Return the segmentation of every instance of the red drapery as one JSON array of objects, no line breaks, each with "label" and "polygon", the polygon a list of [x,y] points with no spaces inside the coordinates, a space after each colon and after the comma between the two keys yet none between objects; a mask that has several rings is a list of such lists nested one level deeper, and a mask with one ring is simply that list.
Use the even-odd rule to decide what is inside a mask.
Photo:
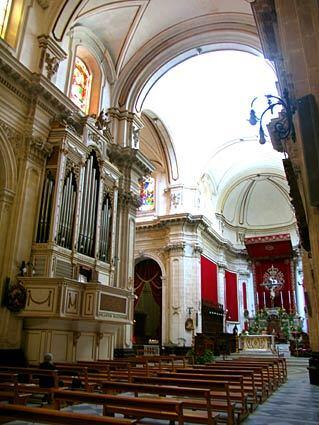
[{"label": "red drapery", "polygon": [[217,265],[205,257],[201,255],[201,297],[203,301],[209,302],[214,304],[218,304],[217,281]]},{"label": "red drapery", "polygon": [[246,282],[243,282],[242,285],[243,301],[243,306],[244,310],[247,310],[247,293]]},{"label": "red drapery", "polygon": [[260,261],[254,261],[254,279],[256,286],[257,298],[256,302],[259,309],[270,308],[271,304],[270,291],[261,285],[263,282],[264,274],[272,265],[283,273],[285,282],[281,290],[275,291],[274,306],[277,307],[283,307],[288,312],[295,310],[295,294],[293,290],[292,279],[291,261],[288,257],[284,259],[271,259]]},{"label": "red drapery", "polygon": [[134,282],[134,288],[135,294],[137,298],[134,303],[134,308],[137,305],[143,290],[146,283],[149,283],[151,288],[152,294],[157,304],[161,307],[162,297],[162,289],[161,270],[158,264],[154,260],[148,259],[138,263],[135,267]]},{"label": "red drapery", "polygon": [[238,321],[238,306],[237,283],[237,274],[229,271],[225,271],[226,289],[226,307],[228,311],[227,318],[227,320],[234,321]]}]

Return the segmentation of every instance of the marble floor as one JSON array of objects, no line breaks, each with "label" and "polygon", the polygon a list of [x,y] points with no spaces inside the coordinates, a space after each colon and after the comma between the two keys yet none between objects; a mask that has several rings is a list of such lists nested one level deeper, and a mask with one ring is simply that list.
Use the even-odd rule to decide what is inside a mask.
[{"label": "marble floor", "polygon": [[308,373],[306,366],[297,366],[288,366],[288,381],[282,386],[264,403],[241,424],[246,425],[319,425],[319,386],[310,385]]},{"label": "marble floor", "polygon": [[[319,386],[310,385],[309,381],[308,372],[305,364],[295,365],[288,366],[288,381],[283,385],[264,403],[257,408],[246,420],[241,423],[244,425],[319,425]],[[102,410],[100,407],[86,404],[66,408],[65,411],[73,411],[91,414],[101,414]],[[144,420],[140,422],[156,425],[167,425],[167,421],[158,421]],[[28,423],[20,421],[10,422],[10,425],[31,425]]]}]

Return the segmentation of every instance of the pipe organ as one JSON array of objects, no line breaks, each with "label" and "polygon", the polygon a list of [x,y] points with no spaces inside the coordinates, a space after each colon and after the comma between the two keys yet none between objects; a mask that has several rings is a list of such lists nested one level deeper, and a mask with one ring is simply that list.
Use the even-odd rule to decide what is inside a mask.
[{"label": "pipe organ", "polygon": [[52,203],[54,191],[55,181],[53,176],[50,170],[48,170],[46,176],[43,188],[41,206],[39,219],[37,235],[36,241],[39,243],[43,243],[47,242],[49,238],[50,228],[51,215],[52,211]]},{"label": "pipe organ", "polygon": [[82,117],[77,126],[71,126],[63,122],[53,122],[48,140],[52,152],[46,160],[42,191],[39,201],[39,213],[30,258],[35,274],[20,277],[27,290],[27,301],[25,310],[18,314],[25,319],[24,330],[26,337],[25,349],[28,359],[41,360],[43,350],[52,352],[62,361],[74,361],[78,359],[94,360],[111,357],[115,346],[130,345],[129,327],[131,323],[134,299],[129,283],[128,264],[133,264],[133,251],[125,241],[133,241],[135,236],[135,216],[139,198],[138,180],[153,170],[152,164],[135,149],[120,146],[113,142],[109,132],[103,132],[92,117]]},{"label": "pipe organ", "polygon": [[110,252],[111,234],[112,228],[111,224],[112,220],[112,203],[110,195],[107,193],[104,197],[102,207],[101,215],[100,236],[100,243],[99,256],[100,260],[106,262],[110,262]]},{"label": "pipe organ", "polygon": [[58,245],[72,250],[72,241],[73,233],[74,217],[76,201],[77,191],[77,186],[75,176],[71,170],[65,179],[63,189],[61,206],[60,210],[57,240]]},{"label": "pipe organ", "polygon": [[100,174],[98,165],[96,155],[93,151],[87,160],[85,165],[83,186],[80,219],[78,246],[78,251],[89,256],[94,257],[95,240],[96,232],[96,224],[98,197],[99,192]]}]

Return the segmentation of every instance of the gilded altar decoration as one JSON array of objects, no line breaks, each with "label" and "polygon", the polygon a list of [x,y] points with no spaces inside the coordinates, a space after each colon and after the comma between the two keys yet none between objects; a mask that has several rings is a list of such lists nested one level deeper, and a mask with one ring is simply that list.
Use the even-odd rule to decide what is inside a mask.
[{"label": "gilded altar decoration", "polygon": [[6,280],[5,288],[4,301],[4,306],[13,312],[17,313],[24,309],[26,304],[27,294],[26,288],[24,286],[20,281],[11,284],[9,277]]},{"label": "gilded altar decoration", "polygon": [[272,351],[274,348],[274,336],[272,335],[242,335],[241,338],[243,351]]}]

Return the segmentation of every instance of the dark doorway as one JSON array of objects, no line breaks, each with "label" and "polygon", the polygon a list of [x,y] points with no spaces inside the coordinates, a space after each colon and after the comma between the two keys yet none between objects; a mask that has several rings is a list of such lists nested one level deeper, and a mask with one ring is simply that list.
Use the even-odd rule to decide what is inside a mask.
[{"label": "dark doorway", "polygon": [[146,259],[136,264],[135,268],[134,283],[136,299],[135,301],[134,318],[134,335],[133,340],[134,344],[141,345],[148,344],[152,341],[158,341],[159,346],[161,343],[161,333],[162,313],[161,309],[162,303],[162,276],[160,267],[154,260]]}]

